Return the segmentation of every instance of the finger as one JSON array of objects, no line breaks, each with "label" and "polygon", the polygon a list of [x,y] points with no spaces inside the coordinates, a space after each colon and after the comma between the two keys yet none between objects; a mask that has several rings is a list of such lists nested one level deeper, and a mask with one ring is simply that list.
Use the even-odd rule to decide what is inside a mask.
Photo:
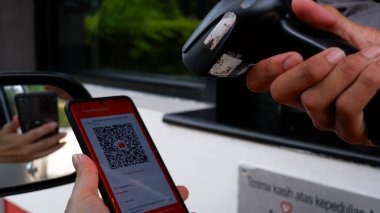
[{"label": "finger", "polygon": [[179,186],[181,185],[177,186],[177,188],[181,196],[184,201],[188,199],[189,193],[188,189],[184,186]]},{"label": "finger", "polygon": [[337,97],[354,82],[365,67],[375,58],[380,55],[380,48],[376,47],[373,47],[364,49],[357,54],[355,54],[348,56],[343,60],[320,82],[313,87],[301,94],[301,101],[305,110],[313,120],[315,127],[322,130],[328,130],[333,128],[335,121],[333,114],[336,110],[332,108]]},{"label": "finger", "polygon": [[61,143],[58,141],[64,137],[67,134],[63,132],[33,143],[28,144],[24,144],[24,138],[20,138],[17,140],[22,142],[18,144],[18,146],[13,147],[12,150],[8,150],[7,152],[9,155],[8,159],[9,158],[16,162],[24,162],[36,159],[42,157],[47,156],[47,155],[52,153],[59,149],[65,145],[65,143]]},{"label": "finger", "polygon": [[66,208],[65,212],[69,213],[70,212],[109,212],[108,208],[104,204],[100,198],[98,194],[98,172],[96,166],[90,158],[83,154],[74,154],[72,160],[77,174],[73,190]]},{"label": "finger", "polygon": [[26,152],[25,154],[29,153],[30,154],[38,153],[46,150],[51,148],[52,147],[57,145],[58,143],[59,145],[59,141],[66,136],[66,132],[62,132],[57,134],[32,143],[25,147],[23,147],[24,152]]},{"label": "finger", "polygon": [[44,138],[40,140],[34,142],[30,147],[36,147],[36,149],[43,149],[44,147],[48,147],[53,145],[57,143],[68,134],[65,132],[61,132],[54,135],[47,137]]},{"label": "finger", "polygon": [[303,60],[301,55],[295,52],[289,52],[287,53],[283,53],[261,61],[254,65],[248,73],[246,79],[247,86],[251,91],[258,92],[265,92],[269,91],[270,84],[272,83],[275,78],[276,78],[282,73],[298,64],[302,62]]},{"label": "finger", "polygon": [[345,17],[338,11],[334,8],[329,6],[323,6],[311,0],[292,0],[292,8],[297,17],[306,23],[317,28],[330,32],[340,37],[355,47],[360,49],[376,44],[380,44],[380,38],[379,34],[376,29],[357,24]]},{"label": "finger", "polygon": [[2,160],[0,161],[5,162],[9,162],[16,163],[27,162],[44,157],[54,152],[63,147],[66,143],[64,141],[63,143],[59,143],[55,144],[52,146],[41,151],[35,152],[28,150],[30,151],[15,150],[14,152],[6,154],[1,156]]},{"label": "finger", "polygon": [[50,147],[42,151],[37,152],[32,155],[27,161],[28,161],[41,158],[49,155],[55,152],[63,147],[66,143],[64,142],[60,143],[57,143]]},{"label": "finger", "polygon": [[77,195],[81,197],[85,196],[86,195],[94,195],[98,196],[98,172],[96,167],[92,160],[87,156],[83,154],[75,154],[72,158],[73,164],[76,170],[77,175],[74,187],[72,196],[76,196]]},{"label": "finger", "polygon": [[24,136],[25,140],[29,142],[33,142],[38,139],[53,131],[57,128],[58,125],[57,122],[50,122],[41,126],[30,130],[24,134]]},{"label": "finger", "polygon": [[363,117],[363,110],[368,103],[378,91],[380,87],[380,58],[366,67],[365,71],[362,72],[352,86],[345,91],[339,98],[336,103],[337,112],[336,115],[336,121],[337,125],[336,130],[336,134],[340,136],[344,140],[349,143],[358,144],[364,144],[371,145],[366,134],[364,118]]},{"label": "finger", "polygon": [[18,116],[13,116],[12,120],[4,125],[2,128],[2,131],[7,132],[13,132],[11,133],[17,132],[17,130],[19,127],[19,123]]},{"label": "finger", "polygon": [[333,68],[345,55],[343,51],[337,48],[331,48],[313,56],[279,76],[274,80],[270,87],[270,91],[274,100],[280,103],[290,106],[290,107],[303,108],[302,104],[299,99],[300,94],[305,90],[313,86],[319,82],[327,76],[327,75]]},{"label": "finger", "polygon": [[327,7],[323,6],[312,0],[292,0],[291,4],[293,12],[294,12],[296,16],[302,20],[304,22],[320,29],[324,29],[327,30],[332,28],[336,28],[336,27],[338,20],[337,14],[336,14],[331,10],[327,9]]}]

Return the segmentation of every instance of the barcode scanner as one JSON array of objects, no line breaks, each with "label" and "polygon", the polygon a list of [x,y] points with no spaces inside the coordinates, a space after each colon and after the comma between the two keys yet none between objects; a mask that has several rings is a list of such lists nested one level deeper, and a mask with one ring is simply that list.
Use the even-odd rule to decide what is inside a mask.
[{"label": "barcode scanner", "polygon": [[[291,0],[221,0],[215,5],[185,43],[182,49],[182,57],[185,67],[190,71],[202,77],[235,77],[243,74],[256,63],[261,60],[280,53],[291,51],[299,52],[305,59],[329,47],[337,47],[343,50],[347,55],[358,51],[333,34],[316,29],[304,23],[296,17],[291,8]],[[365,118],[369,135],[374,143],[380,145],[380,125],[378,131],[376,125],[380,118],[380,114],[378,108],[380,108],[380,102],[377,94],[365,109]]]},{"label": "barcode scanner", "polygon": [[231,77],[238,76],[246,72],[252,65],[265,58],[281,53],[291,51],[297,51],[306,58],[329,47],[339,47],[348,54],[358,51],[330,33],[328,33],[311,27],[299,20],[293,13],[291,9],[291,0],[220,0],[208,14],[183,46],[182,53],[183,62],[187,69],[202,77]]}]

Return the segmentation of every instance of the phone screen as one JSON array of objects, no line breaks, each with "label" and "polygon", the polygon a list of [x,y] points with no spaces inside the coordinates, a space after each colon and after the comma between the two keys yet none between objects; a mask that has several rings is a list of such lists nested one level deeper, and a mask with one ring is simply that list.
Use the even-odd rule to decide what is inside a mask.
[{"label": "phone screen", "polygon": [[100,169],[100,176],[108,195],[116,210],[122,212],[187,212],[174,184],[169,175],[135,107],[129,98],[119,98],[115,99],[109,99],[93,100],[89,102],[74,102],[70,104],[70,109],[81,133],[91,156]]}]

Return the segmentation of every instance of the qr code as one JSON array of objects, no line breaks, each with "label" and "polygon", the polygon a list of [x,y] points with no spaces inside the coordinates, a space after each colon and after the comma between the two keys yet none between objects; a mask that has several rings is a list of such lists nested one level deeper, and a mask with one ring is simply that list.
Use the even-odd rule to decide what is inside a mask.
[{"label": "qr code", "polygon": [[127,123],[123,124],[120,124],[108,126],[98,127],[93,128],[96,136],[104,153],[111,169],[115,169],[144,163],[149,162],[148,158],[134,129],[132,123]]}]

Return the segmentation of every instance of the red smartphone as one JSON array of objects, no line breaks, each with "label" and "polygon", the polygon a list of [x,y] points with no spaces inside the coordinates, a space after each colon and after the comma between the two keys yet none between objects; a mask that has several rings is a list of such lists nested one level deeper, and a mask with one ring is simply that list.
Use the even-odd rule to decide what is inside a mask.
[{"label": "red smartphone", "polygon": [[125,96],[115,96],[113,97],[94,98],[86,100],[71,100],[65,106],[65,111],[74,132],[83,152],[92,158],[98,168],[100,177],[99,190],[105,203],[109,208],[111,212],[121,212],[136,213],[145,212],[154,213],[158,212],[187,213],[188,211],[185,205],[144,124],[134,104],[130,98]]}]

